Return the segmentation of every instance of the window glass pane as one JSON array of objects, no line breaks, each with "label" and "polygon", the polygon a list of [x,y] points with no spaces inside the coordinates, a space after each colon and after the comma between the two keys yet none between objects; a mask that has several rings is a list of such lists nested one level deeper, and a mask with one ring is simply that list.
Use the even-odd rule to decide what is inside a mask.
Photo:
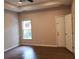
[{"label": "window glass pane", "polygon": [[27,29],[23,31],[23,38],[26,39],[32,39],[32,36],[31,29]]},{"label": "window glass pane", "polygon": [[22,25],[23,29],[31,29],[31,21],[30,20],[28,21],[24,21],[22,22],[23,26]]}]

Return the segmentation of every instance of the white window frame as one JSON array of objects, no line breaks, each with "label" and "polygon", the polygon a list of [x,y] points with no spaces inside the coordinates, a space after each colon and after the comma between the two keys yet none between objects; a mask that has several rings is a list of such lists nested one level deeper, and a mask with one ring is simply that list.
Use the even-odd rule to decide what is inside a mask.
[{"label": "white window frame", "polygon": [[[32,40],[32,38],[28,39],[27,38],[24,38],[24,31],[25,29],[23,29],[23,21],[31,21],[31,33],[32,33],[32,21],[31,20],[23,20],[21,25],[22,26],[22,39],[25,39],[25,40]],[[31,37],[33,37],[31,36]],[[32,35],[32,34],[31,34]]]}]

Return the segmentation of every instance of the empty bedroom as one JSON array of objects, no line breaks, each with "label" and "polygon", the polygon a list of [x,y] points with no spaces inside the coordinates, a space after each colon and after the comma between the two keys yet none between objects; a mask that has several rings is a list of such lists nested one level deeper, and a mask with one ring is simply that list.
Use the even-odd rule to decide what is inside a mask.
[{"label": "empty bedroom", "polygon": [[5,17],[4,24],[4,29],[5,27],[4,32],[4,59],[75,59],[75,42],[74,44],[75,40],[75,21],[74,17],[75,18],[74,14],[75,14],[74,2],[76,1],[72,0],[4,0],[4,19]]}]

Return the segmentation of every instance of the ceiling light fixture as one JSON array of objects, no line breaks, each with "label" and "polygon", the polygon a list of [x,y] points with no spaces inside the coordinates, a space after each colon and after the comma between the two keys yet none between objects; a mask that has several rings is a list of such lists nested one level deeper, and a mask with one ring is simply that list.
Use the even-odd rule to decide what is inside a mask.
[{"label": "ceiling light fixture", "polygon": [[[20,1],[17,3],[21,4],[25,1],[26,1],[26,0],[18,0]],[[28,1],[31,2],[35,2],[33,0],[27,0]]]},{"label": "ceiling light fixture", "polygon": [[17,2],[20,4],[22,4],[22,2]]},{"label": "ceiling light fixture", "polygon": [[22,0],[21,0],[17,3],[22,4]]}]

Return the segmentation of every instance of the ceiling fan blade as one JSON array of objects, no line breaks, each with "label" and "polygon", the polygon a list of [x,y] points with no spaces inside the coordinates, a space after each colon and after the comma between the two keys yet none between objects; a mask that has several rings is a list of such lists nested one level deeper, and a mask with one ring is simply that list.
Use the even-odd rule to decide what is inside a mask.
[{"label": "ceiling fan blade", "polygon": [[27,1],[33,2],[33,0],[29,0]]},{"label": "ceiling fan blade", "polygon": [[[28,0],[26,1],[32,2],[34,1],[32,0]],[[18,0],[21,2],[25,1],[26,0]]]}]

